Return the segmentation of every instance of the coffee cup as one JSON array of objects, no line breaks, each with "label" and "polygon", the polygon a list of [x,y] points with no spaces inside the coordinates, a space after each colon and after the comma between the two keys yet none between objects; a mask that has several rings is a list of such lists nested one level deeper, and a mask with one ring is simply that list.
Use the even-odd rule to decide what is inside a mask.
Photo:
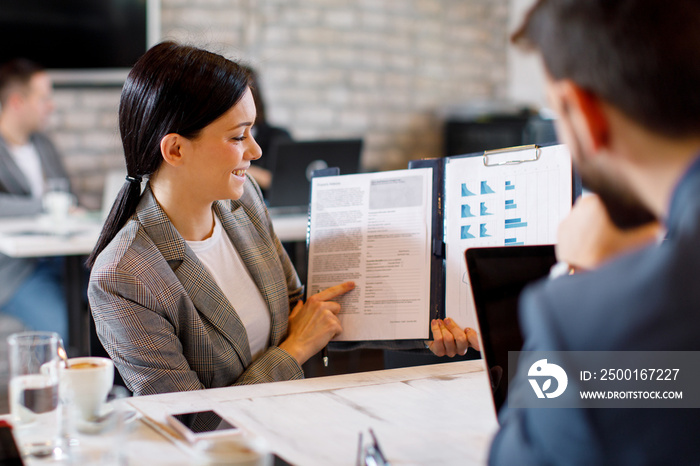
[{"label": "coffee cup", "polygon": [[64,222],[68,217],[71,209],[75,204],[75,196],[69,192],[59,191],[49,191],[44,194],[42,201],[44,208],[54,222]]},{"label": "coffee cup", "polygon": [[68,404],[74,406],[80,419],[84,421],[92,421],[102,416],[102,410],[108,394],[113,385],[114,371],[114,364],[110,359],[98,357],[80,357],[68,359],[67,366],[61,370],[61,386],[62,396]]}]

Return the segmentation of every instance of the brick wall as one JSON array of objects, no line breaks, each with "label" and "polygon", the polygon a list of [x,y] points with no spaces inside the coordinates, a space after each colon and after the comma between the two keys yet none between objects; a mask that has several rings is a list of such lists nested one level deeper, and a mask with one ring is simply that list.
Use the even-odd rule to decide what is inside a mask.
[{"label": "brick wall", "polygon": [[[368,170],[404,168],[408,160],[441,155],[442,144],[442,115],[446,107],[505,97],[507,85],[506,54],[509,0],[243,0],[161,0],[162,37],[200,46],[249,63],[260,72],[270,122],[288,128],[296,139],[348,137],[364,137],[363,167]],[[83,202],[90,208],[99,208],[105,172],[123,166],[116,117],[120,89],[110,88],[56,89],[57,110],[51,128]]]}]

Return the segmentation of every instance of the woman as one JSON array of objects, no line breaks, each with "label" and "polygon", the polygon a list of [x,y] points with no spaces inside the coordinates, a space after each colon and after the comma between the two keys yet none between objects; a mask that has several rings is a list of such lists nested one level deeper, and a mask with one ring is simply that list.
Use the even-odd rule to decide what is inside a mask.
[{"label": "woman", "polygon": [[[302,364],[342,330],[337,315],[341,305],[328,301],[354,288],[353,282],[340,283],[302,302],[302,286],[274,231],[256,183],[245,174],[251,162],[262,155],[250,132],[257,115],[246,71],[240,66],[214,53],[165,41],[149,50],[133,67],[124,86],[119,109],[119,121],[128,175],[88,263],[92,268],[88,294],[98,336],[130,389],[138,395],[303,378]],[[141,180],[147,180],[142,193]]]}]

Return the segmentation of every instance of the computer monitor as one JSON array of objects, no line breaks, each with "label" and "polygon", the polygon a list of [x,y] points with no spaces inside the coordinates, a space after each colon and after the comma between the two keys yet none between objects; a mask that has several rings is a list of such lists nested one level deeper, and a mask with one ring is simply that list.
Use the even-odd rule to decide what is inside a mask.
[{"label": "computer monitor", "polygon": [[310,185],[311,175],[314,170],[332,167],[340,168],[340,174],[350,174],[357,173],[360,168],[360,160],[363,143],[361,139],[350,139],[346,140],[329,140],[301,141],[295,142],[289,141],[277,143],[271,148],[272,166],[272,184],[268,191],[266,200],[271,213],[304,213],[308,211],[308,205],[310,198]]}]

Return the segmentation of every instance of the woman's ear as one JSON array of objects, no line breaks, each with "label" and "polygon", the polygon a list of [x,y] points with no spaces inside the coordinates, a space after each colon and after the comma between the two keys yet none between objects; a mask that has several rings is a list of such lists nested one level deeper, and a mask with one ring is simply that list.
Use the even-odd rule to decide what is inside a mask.
[{"label": "woman's ear", "polygon": [[181,148],[184,138],[176,133],[171,133],[166,135],[161,139],[160,146],[161,154],[165,162],[172,166],[178,166],[182,164],[182,153]]}]

